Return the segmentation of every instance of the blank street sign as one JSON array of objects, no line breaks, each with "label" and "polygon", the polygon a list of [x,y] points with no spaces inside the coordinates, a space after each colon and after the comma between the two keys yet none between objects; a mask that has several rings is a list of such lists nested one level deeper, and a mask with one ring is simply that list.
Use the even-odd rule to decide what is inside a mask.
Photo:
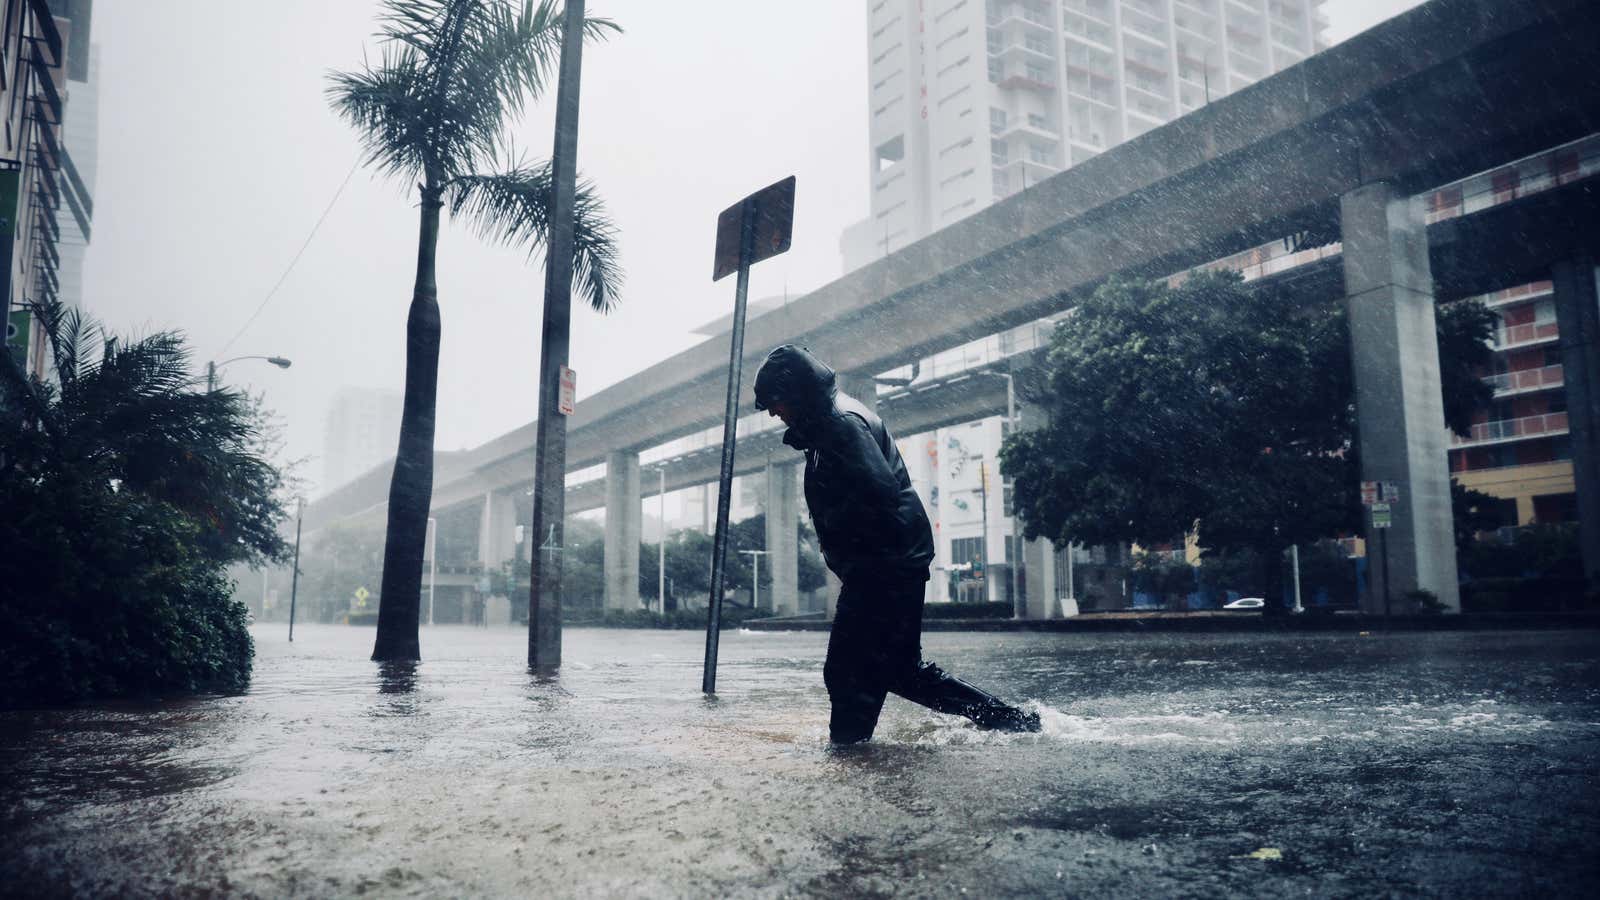
[{"label": "blank street sign", "polygon": [[741,211],[748,206],[754,217],[753,249],[749,265],[788,251],[791,241],[796,178],[789,176],[732,205],[718,216],[713,282],[737,271],[740,263]]}]

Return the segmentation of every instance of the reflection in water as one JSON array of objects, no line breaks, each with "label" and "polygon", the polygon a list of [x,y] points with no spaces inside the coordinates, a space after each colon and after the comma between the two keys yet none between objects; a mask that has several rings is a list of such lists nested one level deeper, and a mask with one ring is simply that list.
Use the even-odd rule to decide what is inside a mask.
[{"label": "reflection in water", "polygon": [[415,690],[419,664],[417,661],[394,661],[378,663],[379,694],[397,694],[410,693]]},{"label": "reflection in water", "polygon": [[[1042,713],[1044,734],[997,735],[892,698],[871,744],[829,747],[822,634],[724,634],[717,696],[700,693],[701,641],[696,633],[569,630],[560,678],[528,672],[523,631],[440,627],[423,631],[426,662],[371,666],[365,629],[308,626],[290,644],[259,630],[257,673],[247,696],[0,716],[0,867],[9,883],[78,884],[77,893],[586,896],[1079,894],[1194,895],[1321,893],[1330,874],[1355,893],[1381,891],[1386,872],[1408,871],[1425,893],[1481,894],[1485,883],[1536,884],[1543,893],[1572,893],[1595,869],[1590,854],[1553,852],[1525,822],[1558,821],[1575,846],[1600,832],[1591,772],[1600,742],[1600,649],[1593,634],[1285,635],[929,634],[927,652]],[[1232,861],[1265,845],[1282,849],[1284,862],[1269,867]]]}]

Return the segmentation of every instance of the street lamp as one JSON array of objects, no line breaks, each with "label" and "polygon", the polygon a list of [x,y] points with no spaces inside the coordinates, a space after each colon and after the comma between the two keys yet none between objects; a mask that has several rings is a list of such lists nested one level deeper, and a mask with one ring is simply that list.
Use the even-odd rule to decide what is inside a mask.
[{"label": "street lamp", "polygon": [[770,553],[766,550],[742,550],[741,553],[752,556],[753,572],[752,587],[753,591],[751,612],[759,612],[759,592],[760,558]]},{"label": "street lamp", "polygon": [[434,586],[436,578],[436,553],[437,519],[430,516],[427,520],[426,543],[430,569],[429,574],[428,626],[434,626]]},{"label": "street lamp", "polygon": [[251,359],[257,359],[264,360],[270,364],[281,369],[288,369],[292,364],[289,359],[276,356],[262,356],[248,355],[231,358],[220,362],[211,361],[207,363],[207,391],[214,391],[216,387],[216,373],[217,369],[232,362]]},{"label": "street lamp", "polygon": [[[1021,536],[1015,513],[1015,496],[1013,502],[1011,547],[1014,555],[1010,565],[1012,579],[1014,618],[1021,619],[1026,617],[1026,609],[1022,595],[1020,575],[1020,566],[1022,551],[1020,540]],[[985,369],[984,373],[1005,379],[1007,384],[1007,408],[1006,419],[1012,433],[1016,432],[1019,425],[1016,410],[1014,378],[1012,374]],[[1014,487],[1014,479],[1006,478],[1012,481]],[[985,550],[987,540],[985,535]]]},{"label": "street lamp", "polygon": [[665,500],[665,473],[666,463],[657,466],[658,476],[658,509],[659,523],[658,546],[658,612],[664,615],[665,611],[665,587],[664,552],[666,533]]}]

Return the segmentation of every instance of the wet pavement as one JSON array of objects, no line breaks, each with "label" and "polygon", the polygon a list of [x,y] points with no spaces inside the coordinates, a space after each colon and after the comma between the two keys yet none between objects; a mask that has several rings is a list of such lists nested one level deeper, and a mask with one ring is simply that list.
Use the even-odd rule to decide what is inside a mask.
[{"label": "wet pavement", "polygon": [[927,634],[926,654],[953,672],[1042,712],[1042,735],[992,735],[891,698],[876,741],[862,748],[828,749],[821,665],[825,634],[726,632],[716,701],[703,701],[698,689],[703,636],[688,632],[569,630],[560,678],[542,681],[526,674],[524,631],[425,629],[421,667],[384,672],[368,660],[372,630],[303,626],[290,646],[279,625],[258,627],[255,685],[247,696],[0,714],[0,894],[23,896],[982,896],[1591,895],[1600,867],[1600,632],[1401,634]]}]

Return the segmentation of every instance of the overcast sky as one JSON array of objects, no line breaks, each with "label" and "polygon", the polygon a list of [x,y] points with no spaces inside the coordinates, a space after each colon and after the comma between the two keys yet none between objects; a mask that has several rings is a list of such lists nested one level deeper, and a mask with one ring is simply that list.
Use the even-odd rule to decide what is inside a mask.
[{"label": "overcast sky", "polygon": [[[194,346],[197,367],[220,355],[275,354],[294,360],[287,372],[248,360],[222,370],[228,383],[265,391],[268,404],[286,418],[292,455],[318,456],[331,393],[342,384],[401,387],[404,319],[414,270],[417,217],[411,192],[357,169],[291,275],[254,323],[229,346],[285,269],[357,160],[356,135],[329,111],[323,94],[328,70],[354,67],[373,49],[375,0],[103,0],[95,5],[94,40],[101,46],[99,159],[94,233],[85,275],[86,305],[118,331],[184,330]],[[840,275],[839,232],[867,213],[865,0],[590,0],[589,11],[622,24],[626,32],[584,52],[579,170],[597,184],[619,229],[627,279],[620,308],[607,317],[575,310],[571,352],[580,398],[701,340],[689,330],[732,309],[732,281],[709,282],[715,213],[750,191],[792,173],[799,178],[793,250],[752,271],[751,297],[803,293]],[[440,243],[438,280],[443,322],[437,447],[471,447],[533,418],[543,274],[520,251],[485,245],[463,229],[446,227]],[[1329,39],[1339,41],[1417,4],[1418,0],[1329,0]],[[517,145],[542,158],[551,146],[553,105],[545,101],[515,131]],[[312,461],[305,474],[319,478],[321,461]]]}]

